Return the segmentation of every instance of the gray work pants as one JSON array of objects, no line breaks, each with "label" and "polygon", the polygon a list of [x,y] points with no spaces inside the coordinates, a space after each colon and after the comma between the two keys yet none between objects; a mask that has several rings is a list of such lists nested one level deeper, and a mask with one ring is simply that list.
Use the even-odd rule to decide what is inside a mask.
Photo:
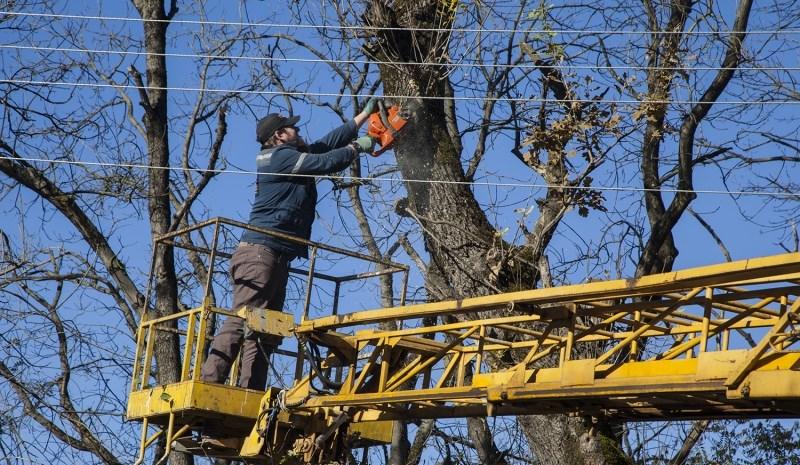
[{"label": "gray work pants", "polygon": [[[243,305],[274,310],[282,310],[286,292],[290,259],[263,245],[245,243],[241,243],[231,258],[230,267],[233,284],[233,310],[237,312]],[[238,353],[243,341],[239,386],[251,389],[263,390],[266,383],[269,353],[276,347],[279,339],[265,337],[259,334],[245,331],[243,319],[228,317],[215,337],[207,359],[201,368],[201,380],[216,383],[223,383],[228,376],[231,365]]]}]

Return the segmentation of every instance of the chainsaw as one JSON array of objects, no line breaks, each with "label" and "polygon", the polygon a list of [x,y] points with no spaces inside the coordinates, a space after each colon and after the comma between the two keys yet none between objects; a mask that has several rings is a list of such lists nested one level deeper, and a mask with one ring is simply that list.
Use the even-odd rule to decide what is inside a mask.
[{"label": "chainsaw", "polygon": [[378,101],[378,105],[379,111],[369,116],[367,135],[373,138],[381,147],[377,150],[370,155],[377,157],[391,148],[399,134],[400,130],[406,125],[407,120],[401,116],[400,108],[396,106],[392,106],[387,109],[384,105],[382,101]]}]

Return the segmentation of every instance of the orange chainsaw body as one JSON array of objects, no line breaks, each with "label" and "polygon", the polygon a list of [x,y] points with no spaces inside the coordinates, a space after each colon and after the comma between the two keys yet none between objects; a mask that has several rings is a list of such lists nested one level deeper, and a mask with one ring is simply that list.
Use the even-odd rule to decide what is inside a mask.
[{"label": "orange chainsaw body", "polygon": [[380,146],[379,150],[372,153],[373,156],[378,156],[387,150],[389,150],[395,141],[399,132],[406,124],[408,121],[400,116],[400,109],[396,106],[390,106],[385,113],[381,111],[374,113],[369,117],[367,134],[376,140]]}]

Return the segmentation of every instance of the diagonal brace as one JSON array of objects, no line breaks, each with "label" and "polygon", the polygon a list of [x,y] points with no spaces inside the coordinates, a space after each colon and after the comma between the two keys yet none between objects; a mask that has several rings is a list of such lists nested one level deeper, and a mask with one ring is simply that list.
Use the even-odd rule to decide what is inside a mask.
[{"label": "diagonal brace", "polygon": [[736,389],[746,377],[769,347],[771,340],[777,335],[782,332],[789,322],[791,318],[797,314],[800,309],[800,298],[797,298],[790,308],[785,312],[772,328],[761,340],[754,348],[750,350],[745,358],[732,370],[732,374],[726,379],[725,384],[728,389]]}]

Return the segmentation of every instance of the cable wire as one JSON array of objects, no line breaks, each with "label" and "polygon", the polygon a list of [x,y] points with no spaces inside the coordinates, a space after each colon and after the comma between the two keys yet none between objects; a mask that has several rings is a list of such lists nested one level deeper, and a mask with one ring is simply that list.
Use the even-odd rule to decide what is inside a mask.
[{"label": "cable wire", "polygon": [[[772,100],[725,100],[705,102],[700,100],[666,100],[604,99],[582,98],[558,99],[531,97],[491,97],[398,95],[386,94],[381,98],[396,99],[439,100],[458,101],[478,101],[551,103],[592,103],[625,104],[639,104],[645,102],[651,104],[697,105],[703,103],[715,105],[748,105],[752,104],[771,105],[800,105],[800,99]],[[241,89],[208,88],[175,86],[141,86],[130,84],[113,84],[13,79],[0,79],[0,84],[11,84],[45,86],[59,86],[83,88],[105,88],[147,90],[164,90],[168,91],[266,95],[277,95],[299,97],[369,98],[375,96],[368,93],[355,94],[351,93],[296,91],[276,91]]]},{"label": "cable wire", "polygon": [[400,179],[384,177],[367,177],[324,175],[310,175],[294,173],[261,172],[257,171],[221,169],[190,168],[173,166],[163,167],[157,167],[141,164],[81,161],[77,160],[62,160],[28,157],[13,157],[3,156],[4,159],[18,161],[87,166],[115,167],[133,169],[179,171],[202,173],[227,174],[239,174],[256,175],[260,174],[291,177],[321,179],[356,182],[413,183],[425,184],[464,185],[478,187],[534,188],[545,189],[554,189],[615,192],[632,192],[687,193],[738,196],[760,196],[793,199],[800,199],[800,192],[750,191],[740,191],[705,189],[690,190],[670,188],[648,188],[603,186],[559,185],[536,183],[506,182],[440,180],[412,179]]},{"label": "cable wire", "polygon": [[[156,56],[218,60],[235,60],[276,62],[340,64],[359,65],[370,64],[381,65],[422,66],[432,65],[459,68],[475,68],[492,69],[496,68],[539,69],[543,66],[520,64],[513,64],[499,63],[495,64],[467,62],[454,62],[444,63],[389,61],[358,59],[336,59],[275,57],[261,57],[226,55],[183,53],[174,52],[160,53],[141,51],[91,49],[5,44],[0,44],[0,49],[9,49],[43,51],[54,52],[110,54],[128,56]],[[731,67],[708,66],[676,67],[658,67],[638,65],[578,65],[553,63],[546,66],[547,68],[581,70],[639,70],[643,71],[658,70],[681,71],[730,71],[743,70],[772,71],[800,71],[800,66],[794,67],[787,66]]]},{"label": "cable wire", "polygon": [[[339,389],[345,384],[342,382],[331,380],[322,366],[323,357],[322,357],[318,346],[312,342],[307,338],[303,338],[303,342],[307,350],[306,353],[310,362],[310,367],[313,372],[326,388],[334,391]],[[313,377],[308,381],[313,383]]]},{"label": "cable wire", "polygon": [[569,35],[574,34],[601,35],[642,35],[659,34],[670,35],[674,34],[689,35],[724,35],[743,32],[748,34],[775,35],[800,34],[800,29],[761,30],[743,31],[648,31],[626,30],[575,29],[547,29],[489,28],[426,28],[404,27],[386,27],[363,25],[335,25],[276,23],[264,23],[229,21],[188,20],[139,18],[112,16],[73,15],[65,14],[0,11],[0,15],[62,19],[98,20],[111,21],[140,22],[164,22],[174,24],[206,25],[248,27],[350,30],[362,31],[366,30],[377,31],[390,31],[466,33],[517,33]]}]

